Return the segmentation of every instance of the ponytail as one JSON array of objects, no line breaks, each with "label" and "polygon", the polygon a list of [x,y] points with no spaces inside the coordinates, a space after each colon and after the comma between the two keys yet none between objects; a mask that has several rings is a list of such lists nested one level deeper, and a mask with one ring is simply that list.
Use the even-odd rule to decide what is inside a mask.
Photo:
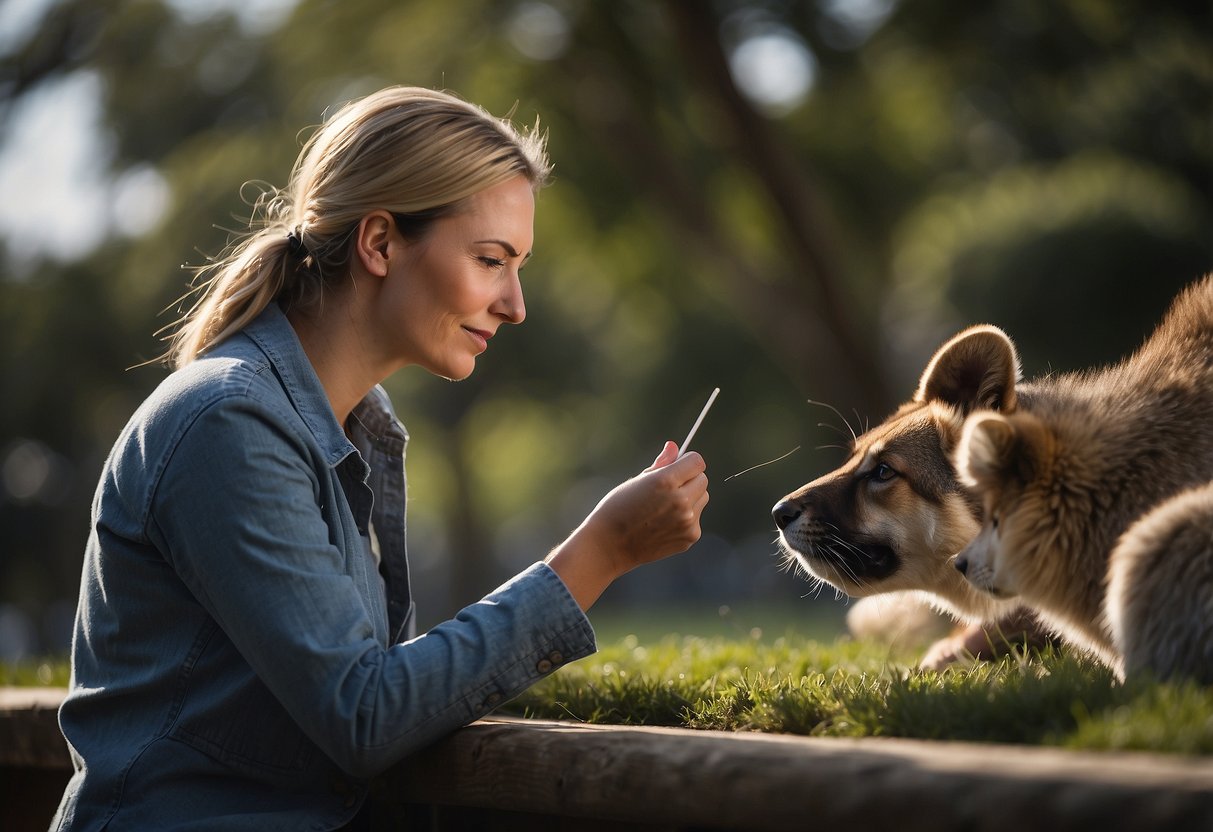
[{"label": "ponytail", "polygon": [[200,296],[173,327],[165,360],[179,369],[251,323],[270,303],[309,304],[319,299],[327,282],[342,279],[348,270],[349,246],[363,215],[382,208],[396,215],[401,232],[419,238],[436,218],[451,212],[464,198],[521,174],[538,190],[551,175],[544,140],[537,127],[521,134],[508,122],[450,94],[421,88],[391,87],[340,108],[304,145],[285,192],[269,188],[254,201],[253,230],[214,262],[199,269],[191,293]]},{"label": "ponytail", "polygon": [[168,358],[176,369],[189,363],[211,346],[217,344],[244,327],[261,313],[277,296],[285,282],[285,273],[290,267],[286,234],[275,235],[266,228],[247,239],[217,263],[199,270],[199,276],[205,279],[193,290],[202,294],[188,311],[171,337]]}]

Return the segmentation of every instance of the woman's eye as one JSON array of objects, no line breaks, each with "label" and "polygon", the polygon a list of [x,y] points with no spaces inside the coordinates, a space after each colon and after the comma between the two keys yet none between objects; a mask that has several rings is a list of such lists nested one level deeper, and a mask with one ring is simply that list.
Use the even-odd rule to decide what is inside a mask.
[{"label": "woman's eye", "polygon": [[880,482],[886,482],[897,476],[897,472],[892,467],[885,463],[879,463],[872,471],[870,475],[873,480]]},{"label": "woman's eye", "polygon": [[485,265],[490,268],[503,268],[506,264],[506,260],[489,256],[480,256],[478,259]]}]

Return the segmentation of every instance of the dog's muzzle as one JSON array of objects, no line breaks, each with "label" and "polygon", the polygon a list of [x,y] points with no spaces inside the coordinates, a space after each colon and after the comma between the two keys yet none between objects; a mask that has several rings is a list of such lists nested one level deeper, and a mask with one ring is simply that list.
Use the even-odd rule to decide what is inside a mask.
[{"label": "dog's muzzle", "polygon": [[779,530],[783,531],[792,523],[800,517],[802,513],[802,508],[794,502],[790,500],[784,500],[777,504],[772,510],[772,515]]}]

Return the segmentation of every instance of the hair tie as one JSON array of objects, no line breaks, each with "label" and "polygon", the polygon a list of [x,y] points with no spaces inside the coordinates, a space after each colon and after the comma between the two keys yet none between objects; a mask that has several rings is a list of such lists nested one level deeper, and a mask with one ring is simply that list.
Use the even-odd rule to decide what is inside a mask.
[{"label": "hair tie", "polygon": [[300,232],[296,229],[289,232],[286,236],[290,255],[297,260],[303,260],[309,255]]}]

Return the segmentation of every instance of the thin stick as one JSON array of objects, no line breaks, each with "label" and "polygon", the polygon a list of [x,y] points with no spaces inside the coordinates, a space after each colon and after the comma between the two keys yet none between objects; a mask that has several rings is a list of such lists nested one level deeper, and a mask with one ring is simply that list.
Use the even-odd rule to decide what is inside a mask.
[{"label": "thin stick", "polygon": [[679,447],[678,459],[685,454],[691,441],[708,411],[712,405],[720,391],[720,387],[716,387],[712,392],[707,401],[683,442]]}]

